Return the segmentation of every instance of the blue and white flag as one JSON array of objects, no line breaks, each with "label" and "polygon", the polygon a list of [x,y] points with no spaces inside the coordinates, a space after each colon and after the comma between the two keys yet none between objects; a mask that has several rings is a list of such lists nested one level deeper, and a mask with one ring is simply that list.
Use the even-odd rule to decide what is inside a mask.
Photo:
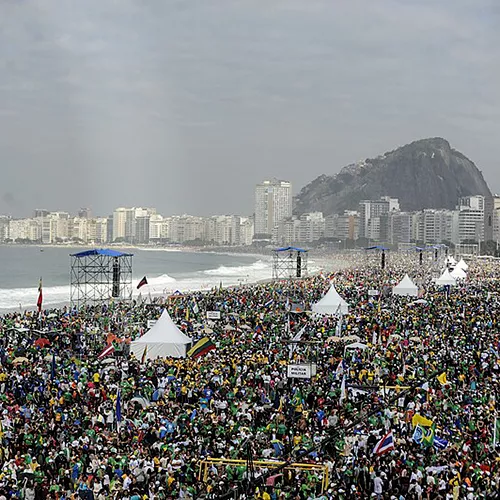
[{"label": "blue and white flag", "polygon": [[118,393],[116,403],[116,419],[118,424],[121,423],[122,419],[121,404],[121,398],[120,391],[118,391]]},{"label": "blue and white flag", "polygon": [[446,449],[449,443],[446,439],[436,436],[434,438],[433,446],[438,450],[442,450]]},{"label": "blue and white flag", "polygon": [[418,424],[415,428],[412,439],[413,439],[414,442],[418,444],[422,444],[423,440],[423,436],[424,436],[423,432],[423,428],[419,425]]}]

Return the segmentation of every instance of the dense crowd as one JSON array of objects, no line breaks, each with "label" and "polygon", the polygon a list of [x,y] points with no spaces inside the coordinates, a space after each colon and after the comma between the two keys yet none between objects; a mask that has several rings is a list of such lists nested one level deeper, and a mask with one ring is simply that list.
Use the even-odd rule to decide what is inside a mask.
[{"label": "dense crowd", "polygon": [[[500,276],[497,264],[471,261],[467,279],[451,289],[438,288],[431,281],[439,273],[438,262],[420,264],[413,259],[394,256],[383,271],[374,262],[351,263],[347,269],[299,281],[282,281],[200,293],[181,294],[148,303],[114,304],[82,308],[10,313],[0,318],[0,377],[1,447],[0,498],[170,499],[219,498],[242,485],[230,498],[289,499],[454,499],[497,498],[500,487],[500,424],[497,430],[500,368],[499,311]],[[147,320],[158,318],[164,308],[193,341],[208,335],[217,348],[198,358],[143,360],[127,356],[127,344],[147,331]],[[324,295],[332,283],[350,306],[348,315],[317,316],[310,313],[311,306]],[[420,298],[392,296],[389,291],[407,272],[420,287]],[[287,364],[314,363],[317,373],[309,379],[287,378]],[[98,357],[109,342],[118,347],[110,356]],[[220,311],[222,319],[206,322],[206,311]]]}]

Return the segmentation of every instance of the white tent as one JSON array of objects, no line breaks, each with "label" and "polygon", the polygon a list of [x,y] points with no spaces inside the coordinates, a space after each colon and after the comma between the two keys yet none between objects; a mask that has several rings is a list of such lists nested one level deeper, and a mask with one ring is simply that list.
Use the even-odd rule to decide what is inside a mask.
[{"label": "white tent", "polygon": [[451,272],[451,276],[457,280],[462,280],[467,278],[467,276],[466,272],[462,269],[458,267],[458,264],[457,267]]},{"label": "white tent", "polygon": [[460,269],[464,271],[467,271],[469,267],[463,259],[463,257],[458,263],[456,266],[457,269]]},{"label": "white tent", "polygon": [[456,280],[451,274],[448,270],[445,270],[441,276],[435,280],[435,284],[442,286],[450,285],[451,286],[455,286],[456,284]]},{"label": "white tent", "polygon": [[332,284],[329,290],[324,297],[312,306],[312,311],[318,314],[329,315],[341,315],[349,313],[349,307],[346,301],[340,296],[336,290],[334,285]]},{"label": "white tent", "polygon": [[137,359],[141,359],[146,350],[146,359],[152,359],[168,357],[184,358],[191,344],[192,340],[179,330],[179,329],[172,320],[166,309],[165,309],[160,317],[150,330],[137,340],[131,343],[131,351]]},{"label": "white tent", "polygon": [[457,261],[455,260],[453,256],[448,256],[445,263],[448,266],[455,267],[457,265]]},{"label": "white tent", "polygon": [[399,296],[405,296],[418,297],[418,288],[413,282],[407,274],[406,274],[399,284],[393,287],[393,294]]}]

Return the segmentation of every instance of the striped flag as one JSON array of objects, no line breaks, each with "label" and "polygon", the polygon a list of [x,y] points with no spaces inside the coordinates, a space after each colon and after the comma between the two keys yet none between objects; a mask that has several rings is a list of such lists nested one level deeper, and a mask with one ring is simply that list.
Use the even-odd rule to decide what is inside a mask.
[{"label": "striped flag", "polygon": [[107,345],[105,349],[99,354],[98,358],[99,360],[104,358],[114,353],[115,349],[113,344],[111,343],[108,345]]},{"label": "striped flag", "polygon": [[387,434],[383,436],[380,440],[375,446],[373,450],[373,454],[382,455],[394,449],[395,449],[394,438],[391,430]]},{"label": "striped flag", "polygon": [[137,286],[137,289],[139,289],[143,286],[148,284],[147,278],[145,275],[140,281]]},{"label": "striped flag", "polygon": [[197,342],[187,353],[188,357],[196,358],[202,356],[212,350],[216,348],[215,344],[207,337],[204,337]]}]

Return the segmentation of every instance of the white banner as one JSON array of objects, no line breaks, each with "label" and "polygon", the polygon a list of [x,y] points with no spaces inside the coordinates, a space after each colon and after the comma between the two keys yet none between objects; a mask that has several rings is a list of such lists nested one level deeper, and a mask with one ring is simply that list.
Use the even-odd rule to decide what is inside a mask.
[{"label": "white banner", "polygon": [[293,378],[308,379],[316,375],[316,364],[291,364],[287,366],[287,378]]},{"label": "white banner", "polygon": [[220,311],[207,311],[206,314],[207,319],[216,320],[220,319],[221,318],[221,314]]}]

